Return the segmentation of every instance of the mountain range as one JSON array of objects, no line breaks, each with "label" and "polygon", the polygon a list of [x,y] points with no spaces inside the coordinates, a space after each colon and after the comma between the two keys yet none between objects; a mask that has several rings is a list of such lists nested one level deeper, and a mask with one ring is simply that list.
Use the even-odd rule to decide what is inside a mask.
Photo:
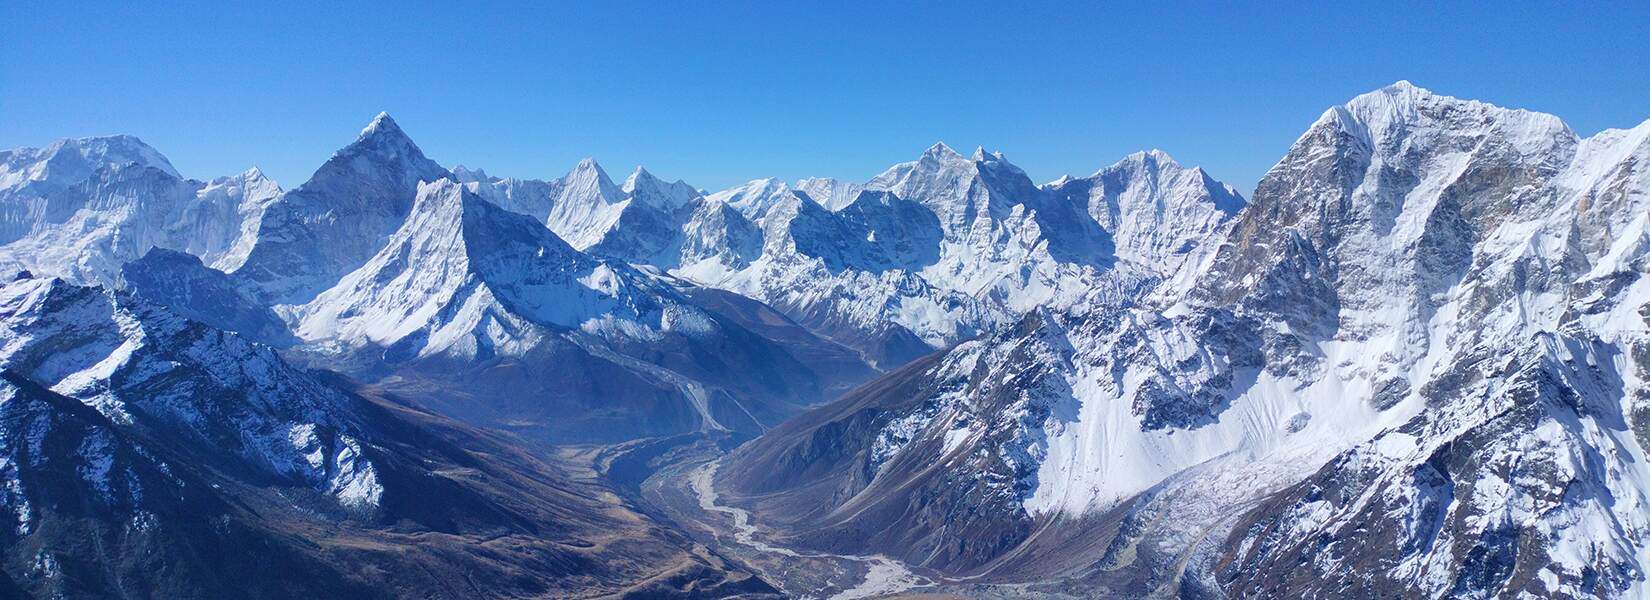
[{"label": "mountain range", "polygon": [[1650,123],[1582,138],[1555,116],[1444,96],[1402,81],[1324,111],[1248,196],[1157,149],[1130,155],[1089,175],[1037,184],[999,152],[935,146],[865,181],[760,179],[713,194],[638,168],[617,184],[590,158],[555,180],[512,179],[431,161],[388,114],[381,114],[301,185],[285,191],[255,169],[205,182],[182,177],[157,150],[130,136],[72,139],[0,154],[0,423],[0,592],[43,597],[219,597],[240,589],[257,596],[398,597],[552,596],[741,597],[947,593],[969,596],[1388,597],[1636,597],[1650,586]]}]

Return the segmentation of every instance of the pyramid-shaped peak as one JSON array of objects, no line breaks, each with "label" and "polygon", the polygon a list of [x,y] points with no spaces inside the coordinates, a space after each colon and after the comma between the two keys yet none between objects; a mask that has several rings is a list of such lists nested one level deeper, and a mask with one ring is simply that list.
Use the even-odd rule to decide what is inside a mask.
[{"label": "pyramid-shaped peak", "polygon": [[658,185],[663,185],[664,182],[660,180],[641,166],[637,166],[627,178],[621,187],[627,192],[634,192],[637,186]]},{"label": "pyramid-shaped peak", "polygon": [[698,190],[680,180],[668,183],[656,177],[639,165],[620,187],[622,191],[643,203],[660,208],[673,209],[686,204],[699,195]]},{"label": "pyramid-shaped peak", "polygon": [[599,174],[602,178],[606,179],[607,175],[605,171],[593,157],[587,157],[580,160],[570,172],[570,174]]},{"label": "pyramid-shaped peak", "polygon": [[1005,166],[1019,168],[1010,162],[1002,151],[998,150],[987,150],[982,146],[978,146],[974,152],[971,158],[973,162],[982,164],[987,163],[994,163],[1000,166]]},{"label": "pyramid-shaped peak", "polygon": [[942,160],[959,160],[965,158],[960,154],[942,141],[935,143],[926,150],[923,155],[924,158],[932,158]]},{"label": "pyramid-shaped peak", "polygon": [[379,112],[359,134],[358,139],[364,140],[370,137],[390,135],[405,137],[404,133],[396,122],[387,112]]},{"label": "pyramid-shaped peak", "polygon": [[446,170],[424,156],[421,150],[388,114],[381,111],[361,132],[355,142],[340,150],[339,154],[352,156],[365,154],[374,156],[382,160],[415,164],[415,168],[421,172],[419,179],[427,179],[437,174],[446,175]]},{"label": "pyramid-shaped peak", "polygon": [[599,184],[604,187],[613,187],[611,179],[601,165],[593,158],[587,157],[578,162],[565,178],[567,182],[574,183]]},{"label": "pyramid-shaped peak", "polygon": [[450,175],[447,170],[428,158],[387,113],[379,113],[368,126],[362,130],[356,141],[342,148],[301,187],[308,187],[320,180],[338,183],[341,178],[355,178],[366,177],[379,180],[400,182],[397,187],[407,193],[414,191],[412,184]]},{"label": "pyramid-shaped peak", "polygon": [[592,158],[581,159],[560,181],[563,186],[555,212],[573,211],[575,206],[590,206],[612,204],[623,200],[625,192],[614,184],[604,169]]}]

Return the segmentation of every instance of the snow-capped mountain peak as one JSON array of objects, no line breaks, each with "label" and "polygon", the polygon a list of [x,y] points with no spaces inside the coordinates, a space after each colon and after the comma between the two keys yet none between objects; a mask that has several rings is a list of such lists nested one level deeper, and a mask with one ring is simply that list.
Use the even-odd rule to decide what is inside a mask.
[{"label": "snow-capped mountain peak", "polygon": [[220,186],[238,186],[254,192],[252,195],[269,199],[280,194],[281,189],[278,183],[266,176],[258,167],[254,166],[237,175],[217,177],[207,182],[207,187]]},{"label": "snow-capped mountain peak", "polygon": [[1094,176],[1100,175],[1108,170],[1132,167],[1145,170],[1152,173],[1162,167],[1180,168],[1179,163],[1165,151],[1156,148],[1148,150],[1132,152],[1112,165],[1095,172]]},{"label": "snow-capped mountain peak", "polygon": [[0,190],[16,190],[31,182],[67,186],[89,179],[101,168],[154,168],[174,178],[182,178],[166,158],[135,136],[125,135],[61,139],[44,148],[24,148],[0,152]]},{"label": "snow-capped mountain peak", "polygon": [[[351,157],[350,167],[360,168],[367,167],[360,159],[371,160],[372,166],[380,168],[398,163],[406,163],[402,170],[410,172],[427,172],[437,170],[445,176],[446,170],[427,158],[409,136],[387,112],[381,112],[360,132],[355,142],[340,150],[334,157]],[[323,171],[317,171],[316,176],[320,176]]]},{"label": "snow-capped mountain peak", "polygon": [[546,225],[568,243],[581,250],[599,243],[617,221],[624,208],[622,204],[626,198],[625,192],[613,183],[603,168],[593,158],[585,158],[577,163],[569,173],[561,179],[561,186],[547,216]]},{"label": "snow-capped mountain peak", "polygon": [[489,183],[499,181],[499,179],[492,177],[483,169],[478,168],[472,169],[462,164],[452,167],[450,171],[455,180],[461,183],[470,183],[474,182]]},{"label": "snow-capped mountain peak", "polygon": [[213,262],[231,250],[245,220],[281,191],[258,170],[204,182],[182,178],[164,157],[132,135],[60,140],[43,149],[22,149],[0,152],[0,228],[0,265],[80,282],[113,283],[123,262],[136,259],[153,246],[188,251]]},{"label": "snow-capped mountain peak", "polygon": [[1043,187],[1062,202],[1080,205],[1114,239],[1116,256],[1166,275],[1175,273],[1201,242],[1209,238],[1244,206],[1244,200],[1234,189],[1209,177],[1201,168],[1185,168],[1165,152],[1155,149],[1133,153],[1085,178],[1066,178]]},{"label": "snow-capped mountain peak", "polygon": [[358,135],[358,141],[381,135],[406,138],[405,134],[387,111],[380,111]]},{"label": "snow-capped mountain peak", "polygon": [[939,216],[948,236],[960,236],[970,229],[976,220],[983,218],[996,220],[1006,217],[1014,204],[1031,198],[1035,193],[1035,187],[1020,170],[998,156],[980,152],[982,161],[971,160],[941,142],[931,147],[914,161],[894,165],[867,183],[864,188],[892,192],[901,198],[922,204]]},{"label": "snow-capped mountain peak", "polygon": [[667,183],[659,179],[639,165],[620,187],[621,191],[636,201],[661,210],[674,211],[689,204],[699,195],[697,190],[690,185],[680,180],[671,183]]},{"label": "snow-capped mountain peak", "polygon": [[982,146],[977,146],[971,158],[971,160],[977,163],[982,163],[991,161],[1007,163],[1006,159],[1004,155],[1001,151],[989,151]]},{"label": "snow-capped mountain peak", "polygon": [[765,178],[750,181],[743,185],[707,195],[708,201],[724,204],[739,212],[748,219],[755,220],[761,219],[775,206],[784,201],[784,197],[790,195],[791,189],[787,184],[776,178]]},{"label": "snow-capped mountain peak", "polygon": [[942,141],[938,141],[925,150],[921,156],[921,159],[929,159],[944,162],[967,160],[964,156]]},{"label": "snow-capped mountain peak", "polygon": [[427,157],[387,113],[379,113],[352,143],[339,150],[302,185],[269,204],[258,217],[253,240],[246,245],[244,258],[236,257],[234,275],[257,290],[262,298],[278,303],[304,303],[375,253],[390,233],[400,226],[412,204],[419,183],[449,176],[448,171]]},{"label": "snow-capped mountain peak", "polygon": [[275,183],[270,179],[264,174],[259,167],[255,166],[249,168],[241,174],[242,178],[250,182],[262,182]]},{"label": "snow-capped mountain peak", "polygon": [[622,190],[616,186],[606,172],[594,158],[587,157],[579,161],[563,178],[565,193],[581,197],[589,197],[611,203],[621,200],[623,195]]},{"label": "snow-capped mountain peak", "polygon": [[574,330],[593,318],[643,319],[651,313],[657,325],[657,307],[632,298],[626,285],[608,285],[619,278],[604,274],[612,269],[577,251],[530,218],[498,208],[450,179],[421,184],[410,216],[377,255],[300,310],[299,337],[311,340],[333,339],[350,344],[393,345],[412,336],[419,356],[456,351],[472,357],[478,353],[507,352],[506,345],[521,342],[512,333],[490,329],[495,321],[510,323],[513,330],[533,325]]},{"label": "snow-capped mountain peak", "polygon": [[841,181],[834,178],[805,178],[796,182],[794,188],[829,210],[836,211],[852,203],[864,188],[864,183]]},{"label": "snow-capped mountain peak", "polygon": [[1558,145],[1572,144],[1579,138],[1558,116],[1522,109],[1511,109],[1476,100],[1467,100],[1439,94],[1402,80],[1384,88],[1357,96],[1344,104],[1327,110],[1319,122],[1334,122],[1347,132],[1375,148],[1409,136],[1416,136],[1416,143],[1429,143],[1436,135],[1449,135],[1461,139],[1492,131],[1525,158],[1551,151]]}]

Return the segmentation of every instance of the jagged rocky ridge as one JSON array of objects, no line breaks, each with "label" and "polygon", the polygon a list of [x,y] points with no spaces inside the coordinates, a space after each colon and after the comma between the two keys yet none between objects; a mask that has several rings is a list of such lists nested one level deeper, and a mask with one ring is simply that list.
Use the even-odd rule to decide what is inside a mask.
[{"label": "jagged rocky ridge", "polygon": [[[1554,117],[1450,98],[1400,83],[1327,111],[1267,176],[1248,205],[1230,188],[1155,151],[1133,155],[1091,176],[1035,185],[997,152],[964,156],[941,144],[867,182],[761,180],[712,195],[638,171],[618,186],[591,160],[555,181],[504,179],[433,163],[383,114],[300,188],[284,194],[254,172],[205,184],[185,179],[135,138],[90,138],[0,154],[1,257],[10,268],[121,288],[110,296],[283,348],[286,359],[343,371],[369,383],[354,399],[408,395],[424,406],[554,443],[721,429],[760,434],[804,404],[833,397],[882,368],[889,374],[774,429],[724,462],[717,485],[794,543],[848,554],[883,553],[974,582],[1054,582],[1050,590],[1127,595],[1634,595],[1645,590],[1647,397],[1645,165],[1650,124],[1581,139]],[[73,405],[108,407],[108,398],[11,373],[17,422],[65,422],[64,446],[123,422]],[[5,571],[31,587],[62,566],[37,551]],[[360,520],[328,486],[300,477],[315,502]],[[145,450],[171,464],[247,459],[219,448],[205,458]],[[444,432],[475,432],[388,400]],[[715,560],[686,560],[688,572],[722,573]],[[79,465],[59,460],[40,468],[56,479]],[[129,436],[116,447],[147,448],[155,439]],[[141,480],[152,461],[127,459]],[[511,462],[520,474],[547,467]]]},{"label": "jagged rocky ridge", "polygon": [[190,320],[127,293],[78,286],[53,278],[23,278],[0,287],[0,545],[0,588],[12,595],[51,597],[189,597],[315,595],[334,597],[461,596],[486,589],[489,594],[532,595],[634,591],[640,593],[765,591],[767,585],[592,494],[594,487],[483,433],[383,397],[364,397],[339,377],[290,367],[272,349]]},{"label": "jagged rocky ridge", "polygon": [[1132,304],[1099,301],[1028,313],[1013,327],[889,374],[829,407],[802,416],[737,451],[719,471],[719,486],[802,545],[883,553],[979,581],[1049,581],[1115,594],[1236,595],[1629,596],[1643,592],[1650,553],[1650,473],[1646,473],[1650,317],[1645,228],[1650,205],[1650,123],[1580,139],[1555,117],[1442,96],[1401,82],[1327,111],[1264,178],[1249,205]]},{"label": "jagged rocky ridge", "polygon": [[252,222],[282,191],[254,167],[241,174],[205,182],[183,178],[161,154],[131,135],[61,140],[48,147],[0,151],[0,266],[87,283],[111,284],[122,264],[140,257],[153,246],[191,253],[209,264],[234,264],[235,247],[248,239],[243,224]]},{"label": "jagged rocky ridge", "polygon": [[[613,186],[590,160],[556,183],[498,179],[461,167],[450,173],[427,158],[390,116],[381,114],[298,189],[258,200],[257,209],[217,220],[234,234],[209,252],[161,240],[178,226],[156,224],[160,216],[129,219],[127,207],[99,202],[103,189],[84,185],[60,192],[64,203],[79,202],[76,220],[122,223],[111,239],[154,243],[109,255],[73,247],[20,265],[46,267],[42,274],[81,274],[83,280],[121,287],[190,317],[283,349],[293,358],[386,386],[479,423],[508,426],[545,442],[608,441],[700,430],[754,434],[874,373],[848,349],[793,326],[783,317],[698,294],[722,310],[699,308],[688,283],[570,248],[553,231],[590,225],[569,214],[623,213],[624,228],[589,238],[588,243],[617,244],[639,219],[635,213],[681,209],[699,195],[683,183],[665,184],[640,169],[621,186]],[[153,177],[176,177],[162,157],[130,137],[76,141],[87,148],[113,147],[102,167],[76,155],[75,169],[56,168],[51,153],[19,151],[15,171],[28,177],[18,194],[63,188],[64,173],[133,171],[139,158]],[[190,214],[210,209],[217,196],[160,199],[134,192],[131,205]],[[57,235],[48,222],[26,235]],[[780,334],[782,345],[753,331]],[[32,249],[27,240],[3,248]]]},{"label": "jagged rocky ridge", "polygon": [[531,182],[464,175],[473,190],[498,204],[543,220],[578,250],[660,268],[698,285],[723,289],[765,302],[806,327],[855,350],[882,368],[893,368],[933,350],[1005,325],[1034,306],[1068,306],[1078,298],[1060,290],[1108,289],[1113,302],[1130,302],[1154,280],[1170,273],[1243,204],[1242,196],[1197,169],[1182,167],[1161,151],[1138,153],[1092,175],[1037,186],[998,153],[977,152],[970,159],[938,143],[915,161],[899,164],[863,185],[813,178],[791,186],[771,178],[703,196],[681,182],[665,184],[639,168],[622,186],[614,186],[600,166],[587,159],[559,181]]},{"label": "jagged rocky ridge", "polygon": [[[761,233],[762,251],[726,252],[707,261],[704,253],[658,264],[687,279],[761,299],[807,325],[857,349],[878,364],[890,369],[939,347],[1003,327],[1035,306],[1063,308],[1101,293],[1114,303],[1128,303],[1179,263],[1244,204],[1237,192],[1194,169],[1185,169],[1161,152],[1138,153],[1089,177],[1037,186],[1000,154],[978,150],[970,159],[938,143],[915,161],[896,165],[864,185],[807,179],[794,189],[769,179],[709,196],[706,200],[735,209]],[[750,235],[732,225],[726,248],[741,248]]]},{"label": "jagged rocky ridge", "polygon": [[306,357],[392,388],[453,413],[534,433],[534,437],[557,442],[613,441],[707,429],[756,433],[794,413],[801,405],[821,401],[821,376],[792,356],[791,351],[746,329],[735,320],[702,308],[668,281],[641,272],[622,262],[595,258],[574,249],[533,218],[499,208],[455,182],[445,179],[421,185],[408,218],[377,254],[310,303],[288,309]]}]

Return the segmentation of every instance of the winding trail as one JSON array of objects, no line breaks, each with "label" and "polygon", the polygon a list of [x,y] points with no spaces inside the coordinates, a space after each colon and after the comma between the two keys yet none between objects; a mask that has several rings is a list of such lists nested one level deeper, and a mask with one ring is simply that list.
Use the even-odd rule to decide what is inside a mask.
[{"label": "winding trail", "polygon": [[[824,553],[806,553],[769,544],[757,538],[757,527],[752,523],[749,511],[737,507],[721,505],[713,485],[714,475],[721,465],[719,458],[689,472],[689,481],[701,509],[710,512],[728,514],[733,521],[735,542],[761,552],[796,558],[836,559],[864,564],[868,570],[862,581],[853,587],[831,596],[829,600],[851,600],[876,597],[934,584],[932,580],[913,572],[898,561],[882,555],[844,555]],[[782,587],[779,578],[766,577]],[[805,595],[796,595],[802,598],[810,598]],[[783,590],[789,595],[794,592]]]}]

